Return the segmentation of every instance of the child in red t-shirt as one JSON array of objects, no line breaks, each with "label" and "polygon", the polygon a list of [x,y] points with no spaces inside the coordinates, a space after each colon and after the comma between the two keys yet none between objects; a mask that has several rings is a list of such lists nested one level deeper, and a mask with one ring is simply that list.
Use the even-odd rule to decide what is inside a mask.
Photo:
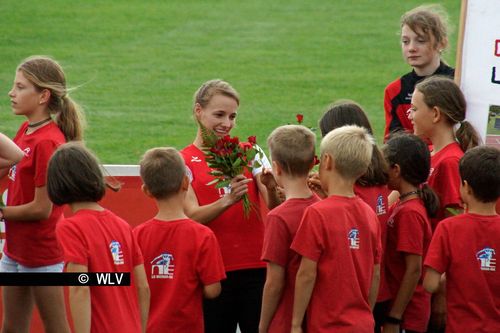
[{"label": "child in red t-shirt", "polygon": [[105,196],[105,182],[97,159],[80,143],[67,143],[58,148],[49,162],[47,174],[47,190],[51,201],[58,205],[68,204],[75,215],[61,221],[57,226],[57,235],[63,249],[67,272],[133,272],[132,286],[103,287],[73,286],[69,288],[69,299],[75,332],[141,332],[145,327],[149,305],[149,291],[145,274],[142,255],[133,235],[129,224],[97,203]]},{"label": "child in red t-shirt", "polygon": [[315,146],[315,134],[304,126],[294,125],[286,125],[275,129],[268,138],[268,145],[272,159],[273,173],[278,185],[283,188],[286,201],[268,213],[266,220],[262,258],[267,264],[267,273],[264,287],[259,332],[263,333],[270,332],[290,333],[293,305],[293,298],[296,275],[301,258],[294,251],[290,250],[290,246],[299,226],[304,210],[319,199],[309,188],[307,183],[309,170],[314,166]]},{"label": "child in red t-shirt", "polygon": [[422,282],[422,275],[423,259],[427,251],[432,235],[429,217],[434,215],[439,207],[439,198],[426,183],[430,167],[430,155],[427,144],[415,135],[406,134],[394,135],[383,148],[389,167],[389,188],[400,193],[399,200],[390,207],[390,216],[387,223],[387,239],[385,257],[386,278],[392,296],[390,305],[387,311],[383,331],[384,333],[391,332],[399,333],[402,328],[407,332],[426,332],[430,313],[430,294],[423,289]]},{"label": "child in red t-shirt", "polygon": [[143,188],[145,194],[155,199],[158,207],[158,213],[154,218],[136,227],[134,231],[144,256],[147,276],[151,292],[150,312],[147,327],[147,333],[164,332],[181,333],[203,333],[204,329],[202,305],[203,297],[214,298],[218,296],[221,290],[220,281],[225,278],[224,266],[218,242],[214,234],[209,228],[186,217],[183,208],[183,204],[189,184],[185,164],[180,154],[173,148],[157,148],[146,151],[140,163],[140,174],[144,183]]},{"label": "child in red t-shirt", "polygon": [[[371,162],[365,174],[356,180],[354,188],[354,193],[364,201],[374,210],[378,217],[381,226],[382,252],[382,257],[380,267],[380,284],[377,299],[377,303],[374,309],[374,316],[376,324],[375,332],[379,332],[383,324],[382,317],[383,317],[390,298],[390,294],[385,280],[384,267],[384,257],[386,238],[386,224],[388,217],[388,197],[390,192],[387,186],[388,177],[387,172],[387,165],[383,155],[378,147],[374,144]],[[350,100],[340,100],[331,105],[323,115],[319,122],[319,126],[323,137],[333,129],[347,125],[355,125],[363,127],[373,136],[373,130],[366,114],[361,106],[355,102]],[[320,197],[326,197],[321,187],[317,174],[313,174],[308,182]]]},{"label": "child in red t-shirt", "polygon": [[376,214],[365,202],[355,195],[353,190],[356,179],[365,173],[370,163],[373,149],[373,139],[364,128],[356,126],[345,126],[332,131],[323,138],[320,148],[321,153],[319,175],[322,187],[329,194],[327,198],[307,208],[291,247],[295,251],[302,257],[296,280],[292,326],[292,332],[302,332],[302,325],[307,308],[306,332],[374,332],[374,322],[372,310],[376,300],[379,281],[379,269],[381,246],[380,227]]},{"label": "child in red t-shirt", "polygon": [[[414,134],[431,141],[433,148],[431,155],[431,168],[428,183],[439,196],[440,208],[435,217],[431,219],[431,224],[434,231],[439,221],[452,214],[449,209],[461,211],[462,207],[459,190],[460,184],[460,179],[458,171],[458,163],[464,152],[468,149],[478,145],[480,138],[472,125],[466,119],[466,103],[465,98],[459,87],[453,80],[444,77],[434,76],[428,78],[417,84],[411,100],[412,104],[410,110],[409,117],[414,127]],[[445,321],[445,297],[441,287],[441,291],[433,295],[429,332],[438,332],[444,329]],[[459,128],[455,132],[455,126],[460,124]]]},{"label": "child in red t-shirt", "polygon": [[500,272],[496,266],[496,259],[500,246],[500,217],[495,211],[496,202],[500,197],[500,152],[497,148],[482,146],[468,150],[460,161],[459,170],[462,182],[460,189],[461,197],[467,208],[467,212],[444,220],[438,225],[432,240],[424,263],[427,268],[423,286],[430,292],[436,292],[442,279],[446,278],[447,316],[446,332],[500,332]]},{"label": "child in red t-shirt", "polygon": [[[24,153],[21,160],[11,167],[2,163],[0,173],[2,177],[8,174],[8,192],[6,206],[0,210],[0,219],[5,219],[6,240],[0,267],[0,272],[61,272],[63,268],[63,253],[56,237],[56,224],[62,219],[63,207],[52,204],[48,197],[46,187],[46,174],[48,161],[57,147],[67,141],[82,139],[82,129],[79,117],[79,107],[68,95],[65,76],[62,68],[55,60],[42,56],[36,56],[25,59],[17,68],[13,87],[9,92],[13,114],[26,117],[27,121],[22,124],[13,140]],[[28,331],[34,303],[38,307],[46,332],[70,332],[64,305],[63,288],[52,286],[4,286],[2,290],[4,315],[3,324],[3,331]]]},{"label": "child in red t-shirt", "polygon": [[[458,171],[458,163],[464,152],[473,147],[477,146],[480,141],[480,137],[472,125],[466,119],[466,102],[463,94],[457,84],[452,79],[436,76],[425,79],[416,85],[412,98],[412,105],[409,116],[414,126],[414,134],[431,141],[433,146],[431,154],[431,168],[428,181],[429,185],[435,190],[439,197],[441,206],[435,219],[431,221],[434,230],[438,222],[451,214],[447,212],[447,208],[462,208],[459,190],[460,182]],[[455,131],[454,126],[460,124],[459,128]]]}]

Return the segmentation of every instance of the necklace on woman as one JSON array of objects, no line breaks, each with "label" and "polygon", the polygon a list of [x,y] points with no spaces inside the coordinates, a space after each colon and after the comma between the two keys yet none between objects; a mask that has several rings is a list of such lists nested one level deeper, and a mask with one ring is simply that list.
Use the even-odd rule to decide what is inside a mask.
[{"label": "necklace on woman", "polygon": [[30,129],[31,128],[37,127],[43,124],[52,120],[52,119],[53,118],[49,117],[45,119],[34,123],[30,123],[27,125]]},{"label": "necklace on woman", "polygon": [[406,198],[412,195],[420,193],[419,192],[418,190],[414,190],[414,191],[407,192],[403,194],[400,195],[399,200],[402,201]]}]

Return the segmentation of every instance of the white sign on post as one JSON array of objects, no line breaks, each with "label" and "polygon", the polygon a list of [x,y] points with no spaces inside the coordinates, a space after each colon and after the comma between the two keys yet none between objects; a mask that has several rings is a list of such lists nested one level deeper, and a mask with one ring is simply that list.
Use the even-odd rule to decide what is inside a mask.
[{"label": "white sign on post", "polygon": [[462,0],[462,10],[460,28],[459,44],[457,50],[457,64],[456,79],[465,95],[467,102],[467,118],[477,130],[486,144],[495,146],[500,148],[500,0]]}]

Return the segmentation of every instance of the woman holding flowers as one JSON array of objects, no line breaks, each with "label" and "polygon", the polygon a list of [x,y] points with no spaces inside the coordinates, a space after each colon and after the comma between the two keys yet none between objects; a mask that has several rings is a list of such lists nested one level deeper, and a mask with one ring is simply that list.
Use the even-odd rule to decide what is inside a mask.
[{"label": "woman holding flowers", "polygon": [[[211,146],[207,141],[207,133],[230,143],[237,140],[228,136],[235,125],[239,100],[239,96],[235,89],[223,80],[210,80],[202,85],[195,93],[193,112],[198,125],[197,134],[193,143],[180,151],[185,161],[190,180],[190,185],[185,201],[184,208],[187,215],[198,222],[205,224],[213,230],[220,244],[227,277],[222,283],[222,291],[220,296],[213,300],[206,300],[204,304],[205,332],[234,333],[238,324],[242,333],[257,332],[259,320],[262,290],[265,279],[265,264],[260,259],[264,227],[259,206],[259,192],[270,208],[278,204],[278,200],[275,191],[269,191],[260,178],[272,179],[272,175],[262,177],[264,168],[270,168],[269,162],[259,147],[251,168],[243,168],[243,173],[230,178],[226,187],[216,188],[214,184],[214,171],[206,160],[207,152],[212,152],[212,157],[223,147]],[[252,208],[246,213],[241,199],[246,195]],[[241,144],[244,149],[256,141],[252,136],[249,141],[253,142]],[[274,189],[275,183],[267,180],[266,185]]]}]

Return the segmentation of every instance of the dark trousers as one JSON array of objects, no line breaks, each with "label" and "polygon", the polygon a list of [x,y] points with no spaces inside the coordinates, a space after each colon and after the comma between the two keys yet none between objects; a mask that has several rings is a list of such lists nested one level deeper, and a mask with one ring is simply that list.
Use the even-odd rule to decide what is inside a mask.
[{"label": "dark trousers", "polygon": [[220,296],[211,300],[204,300],[203,306],[204,310],[205,333],[235,333],[238,324],[242,333],[257,333],[260,316],[263,288],[266,276],[266,271],[263,267],[262,269],[249,269],[227,272],[227,279],[221,282],[222,288]]}]

